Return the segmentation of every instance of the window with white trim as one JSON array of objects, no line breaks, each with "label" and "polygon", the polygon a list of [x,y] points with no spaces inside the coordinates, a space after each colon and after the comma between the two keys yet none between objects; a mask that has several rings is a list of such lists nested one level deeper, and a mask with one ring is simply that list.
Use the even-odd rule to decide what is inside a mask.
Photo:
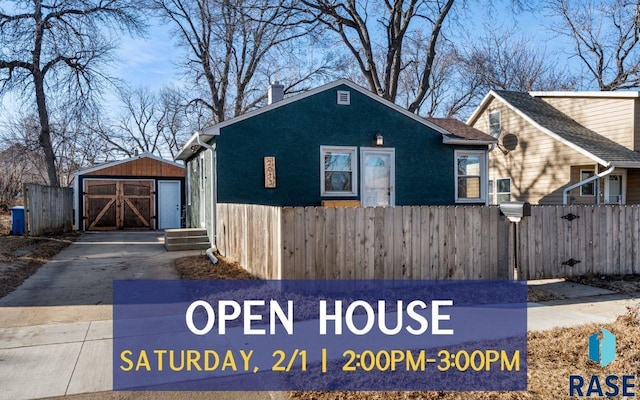
[{"label": "window with white trim", "polygon": [[498,111],[493,111],[489,113],[489,132],[492,137],[497,138],[500,136],[501,132],[501,111],[497,110]]},{"label": "window with white trim", "polygon": [[502,204],[500,203],[511,201],[511,178],[499,178],[494,181],[496,182],[495,186],[495,194],[496,204]]},{"label": "window with white trim", "polygon": [[321,196],[357,196],[357,147],[337,146],[321,146],[320,150],[321,192]]},{"label": "window with white trim", "polygon": [[[595,180],[580,186],[580,196],[595,196]],[[589,170],[590,169],[580,169],[580,181],[583,181],[589,178],[594,176],[595,172],[593,169]]]},{"label": "window with white trim", "polygon": [[486,172],[485,151],[455,151],[455,194],[456,202],[471,202],[476,203],[485,201],[486,197],[484,185],[484,179],[486,179]]}]

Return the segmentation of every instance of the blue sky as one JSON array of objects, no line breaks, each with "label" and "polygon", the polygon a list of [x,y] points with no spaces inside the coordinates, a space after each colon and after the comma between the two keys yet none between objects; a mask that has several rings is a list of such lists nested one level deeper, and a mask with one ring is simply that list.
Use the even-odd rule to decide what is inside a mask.
[{"label": "blue sky", "polygon": [[[119,47],[114,57],[114,61],[108,70],[107,74],[123,80],[132,87],[147,87],[153,90],[160,89],[165,86],[179,85],[184,78],[181,74],[177,62],[181,56],[181,50],[176,49],[167,25],[152,21],[151,25],[145,37],[132,38],[125,36],[121,37]],[[541,23],[544,19],[539,15],[533,15],[529,13],[521,13],[514,17],[510,11],[511,0],[495,0],[491,9],[484,5],[473,2],[469,15],[460,19],[467,31],[474,35],[484,30],[485,23],[495,24],[505,29],[517,25],[519,33],[546,48],[549,53],[561,46],[563,42],[559,41],[552,42],[549,33],[542,27]],[[6,115],[15,111],[16,103],[10,96],[4,96],[0,110],[0,122]],[[111,92],[104,95],[110,113],[117,114],[117,109],[112,106],[117,101]],[[565,64],[566,60],[559,60],[559,64]],[[4,0],[0,0],[1,6]]]}]

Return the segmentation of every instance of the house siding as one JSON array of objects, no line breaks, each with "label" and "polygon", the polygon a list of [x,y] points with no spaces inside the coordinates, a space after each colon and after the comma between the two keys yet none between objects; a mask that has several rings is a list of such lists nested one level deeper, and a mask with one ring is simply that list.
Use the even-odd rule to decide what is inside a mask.
[{"label": "house siding", "polygon": [[[319,206],[323,200],[335,200],[341,198],[320,196],[320,146],[358,146],[358,169],[360,169],[360,147],[374,147],[374,135],[379,131],[384,137],[384,148],[395,148],[395,205],[443,205],[454,204],[454,152],[457,148],[486,150],[486,146],[453,146],[443,144],[440,133],[346,86],[341,85],[222,128],[220,136],[214,138],[217,149],[218,200],[222,203],[241,203],[283,206]],[[276,187],[270,190],[264,187],[264,159],[268,155],[276,159]],[[351,106],[336,105],[336,93],[339,89],[351,91]],[[341,199],[361,200],[360,185],[362,174],[358,171],[357,196],[346,196]]]},{"label": "house siding", "polygon": [[632,150],[640,150],[640,142],[636,138],[637,133],[634,133],[634,113],[637,106],[635,99],[629,98],[595,98],[557,97],[539,97],[543,100],[570,117],[582,125]]},{"label": "house siding", "polygon": [[510,177],[512,181],[511,186],[511,196],[512,200],[529,202],[533,204],[562,204],[562,190],[572,183],[571,176],[571,165],[594,165],[593,161],[580,153],[546,134],[524,119],[500,101],[494,100],[488,103],[480,115],[472,125],[476,128],[485,132],[489,132],[489,123],[488,116],[491,111],[501,110],[501,135],[512,133],[518,137],[518,143],[517,148],[505,155],[499,148],[495,148],[490,154],[489,163],[489,179]]}]

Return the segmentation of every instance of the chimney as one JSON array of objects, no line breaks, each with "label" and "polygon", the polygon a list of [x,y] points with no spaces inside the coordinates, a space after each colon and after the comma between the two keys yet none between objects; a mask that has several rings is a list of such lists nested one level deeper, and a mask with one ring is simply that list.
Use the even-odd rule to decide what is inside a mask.
[{"label": "chimney", "polygon": [[284,85],[277,81],[276,81],[269,85],[268,90],[268,105],[275,103],[284,99]]}]

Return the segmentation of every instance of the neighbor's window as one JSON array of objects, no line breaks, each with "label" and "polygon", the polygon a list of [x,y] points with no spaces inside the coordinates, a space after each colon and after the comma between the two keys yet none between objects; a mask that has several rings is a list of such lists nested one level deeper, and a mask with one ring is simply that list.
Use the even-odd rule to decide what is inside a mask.
[{"label": "neighbor's window", "polygon": [[357,196],[357,172],[356,147],[337,147],[321,146],[321,196]]},{"label": "neighbor's window", "polygon": [[511,199],[511,178],[500,178],[496,180],[496,203],[499,204],[510,201]]},{"label": "neighbor's window", "polygon": [[[595,196],[595,180],[581,186],[580,187],[580,196]],[[595,174],[594,170],[580,170],[580,181],[586,180],[591,177]]]},{"label": "neighbor's window", "polygon": [[490,113],[489,114],[489,131],[490,135],[496,138],[500,137],[501,129],[501,112],[499,111],[494,111]]},{"label": "neighbor's window", "polygon": [[456,202],[482,202],[486,199],[483,187],[483,179],[486,179],[485,166],[485,153],[482,151],[456,151],[455,156],[455,177],[456,183],[455,188]]}]

